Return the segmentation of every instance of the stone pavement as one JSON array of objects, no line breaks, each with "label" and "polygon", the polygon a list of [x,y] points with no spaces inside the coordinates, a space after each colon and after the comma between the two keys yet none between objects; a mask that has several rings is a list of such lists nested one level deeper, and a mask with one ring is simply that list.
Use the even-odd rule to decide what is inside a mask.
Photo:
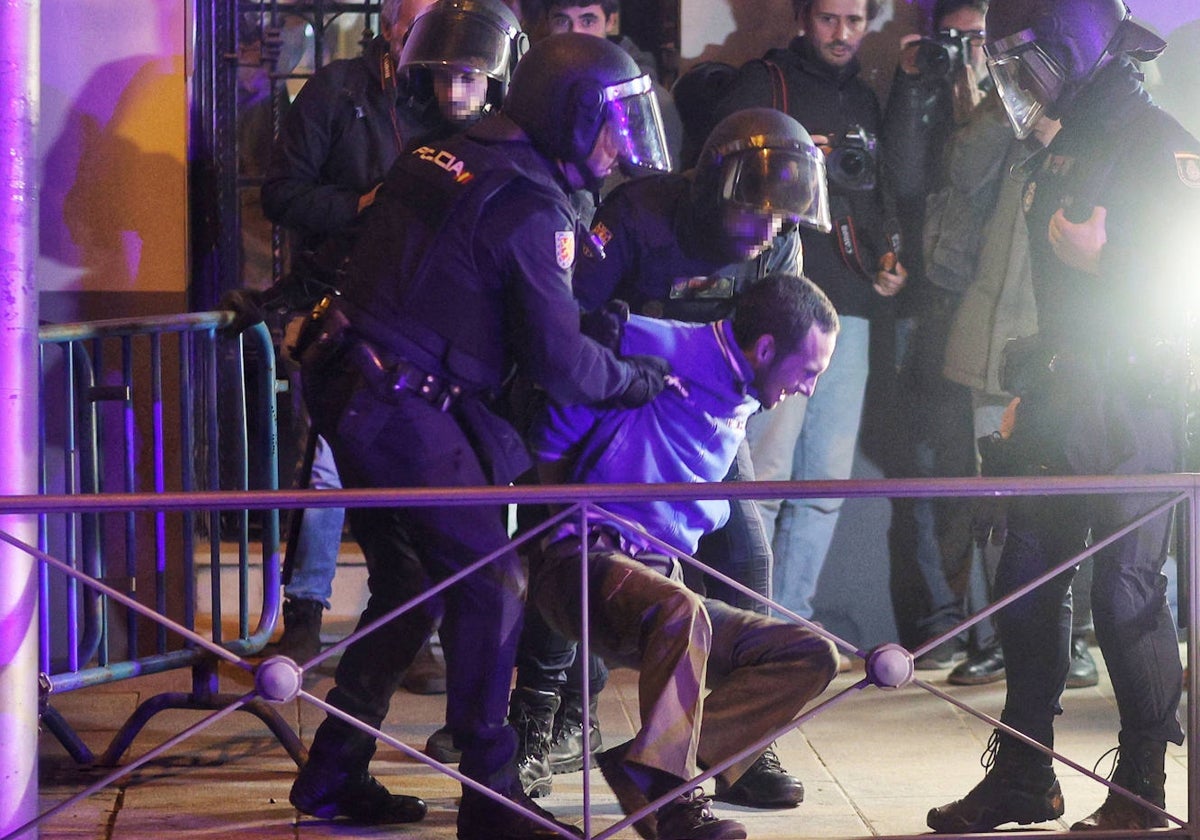
[{"label": "stone pavement", "polygon": [[[797,809],[770,813],[718,804],[717,813],[743,820],[755,840],[915,835],[924,833],[927,809],[963,795],[982,775],[979,759],[990,731],[986,724],[917,687],[850,691],[778,742],[783,765],[804,780],[807,800]],[[431,806],[427,820],[415,825],[367,829],[302,817],[286,802],[295,766],[257,717],[237,711],[121,780],[51,818],[41,829],[41,838],[159,839],[165,836],[257,840],[362,837],[453,839],[457,786],[447,778],[384,744],[372,766],[376,775],[393,790],[423,796]],[[54,706],[97,754],[106,749],[115,731],[143,700],[160,692],[189,690],[189,674],[181,671],[119,682],[54,696]],[[1117,718],[1106,674],[1098,687],[1068,691],[1058,734],[1060,751],[1088,768],[1115,743]],[[41,810],[45,810],[103,778],[110,770],[79,768],[48,731],[41,737]],[[384,728],[400,741],[418,748],[441,721],[444,698],[413,695],[400,691]],[[613,746],[631,736],[637,712],[635,673],[617,669],[599,704],[605,742]],[[205,717],[201,711],[164,711],[153,718],[123,760],[127,763]],[[1104,799],[1105,788],[1060,763],[1069,821],[1086,815]],[[583,824],[583,773],[555,777],[554,793],[541,803],[564,819]],[[917,675],[990,715],[999,715],[1005,684],[952,689],[937,671]],[[1186,816],[1186,750],[1169,748],[1167,811]],[[592,833],[614,823],[621,815],[599,772],[592,772]],[[299,699],[279,708],[307,743],[324,713]],[[249,674],[232,669],[223,673],[221,691],[241,693],[251,689]],[[331,683],[331,668],[324,662],[309,679],[311,692],[322,698]],[[839,676],[822,701],[850,688],[864,675],[860,667]],[[1064,823],[1033,827],[1042,830],[1066,829]],[[616,836],[623,839],[637,836],[628,829]]]}]

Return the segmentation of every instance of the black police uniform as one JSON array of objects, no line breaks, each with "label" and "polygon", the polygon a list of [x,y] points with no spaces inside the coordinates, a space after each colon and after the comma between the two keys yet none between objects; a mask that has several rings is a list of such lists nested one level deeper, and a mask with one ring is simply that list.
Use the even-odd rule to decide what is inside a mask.
[{"label": "black police uniform", "polygon": [[[1184,290],[1197,265],[1194,220],[1200,216],[1200,143],[1150,102],[1130,62],[1122,57],[1100,71],[1061,117],[1062,128],[1027,182],[1025,198],[1041,342],[1025,355],[1033,360],[1010,371],[1010,389],[1021,396],[1011,445],[1031,474],[1136,474],[1168,472],[1180,468]],[[1096,553],[1091,597],[1096,635],[1108,667],[1121,718],[1122,741],[1182,742],[1177,710],[1181,692],[1181,669],[1163,574],[1169,518],[1163,514]],[[1068,670],[1071,623],[1068,589],[1073,572],[1066,572],[997,614],[1007,669],[1007,700],[1001,720],[1043,743],[1053,745],[1052,724]],[[1009,593],[1082,550],[1089,536],[1098,542],[1163,500],[1143,495],[1106,495],[1089,498],[1059,497],[1019,499],[1010,511],[1008,536],[996,578],[997,595]],[[1099,276],[1070,268],[1055,256],[1047,233],[1052,215],[1062,207],[1075,222],[1087,218],[1094,204],[1108,210]]]},{"label": "black police uniform", "polygon": [[[560,402],[598,401],[623,394],[633,379],[632,367],[579,333],[578,307],[569,292],[576,220],[559,173],[506,117],[494,116],[435,146],[422,146],[401,157],[389,173],[352,254],[343,295],[317,324],[334,337],[308,348],[303,367],[305,391],[315,426],[329,439],[345,487],[436,487],[505,484],[530,464],[521,439],[492,409],[492,399],[516,364]],[[444,592],[445,613],[440,629],[447,660],[447,723],[463,753],[462,772],[506,794],[520,792],[512,765],[517,739],[504,721],[526,582],[515,552],[503,550],[508,541],[502,509],[496,506],[351,509],[350,525],[367,558],[371,596],[359,624],[364,626],[435,583],[494,552],[495,560]],[[398,682],[431,628],[436,605],[402,615],[344,652],[328,702],[378,727]],[[359,762],[374,749],[346,725],[330,717],[318,732],[312,753],[324,760]],[[360,749],[327,748],[335,740],[358,743]]]}]

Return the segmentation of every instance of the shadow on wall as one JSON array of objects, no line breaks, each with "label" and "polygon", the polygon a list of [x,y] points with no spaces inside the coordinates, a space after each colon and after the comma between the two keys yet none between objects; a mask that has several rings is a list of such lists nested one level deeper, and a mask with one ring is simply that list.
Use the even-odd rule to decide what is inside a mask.
[{"label": "shadow on wall", "polygon": [[64,127],[45,156],[39,223],[42,256],[82,271],[68,291],[130,291],[147,292],[180,291],[185,287],[187,198],[184,150],[186,97],[182,56],[132,56],[97,68],[67,111]]}]

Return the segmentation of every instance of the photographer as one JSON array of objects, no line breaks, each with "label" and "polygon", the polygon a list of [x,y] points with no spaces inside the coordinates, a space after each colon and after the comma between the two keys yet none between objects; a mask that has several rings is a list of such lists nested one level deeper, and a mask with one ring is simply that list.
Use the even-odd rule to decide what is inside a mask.
[{"label": "photographer", "polygon": [[[785,49],[775,49],[743,66],[715,107],[716,120],[745,107],[765,106],[784,111],[806,128],[817,144],[830,147],[827,167],[833,228],[830,234],[801,228],[806,272],[831,299],[841,318],[842,329],[832,365],[816,397],[790,399],[778,410],[752,418],[748,433],[756,477],[760,480],[802,480],[847,479],[851,473],[866,387],[871,320],[891,309],[887,301],[904,287],[907,272],[899,262],[886,228],[873,139],[880,131],[880,107],[872,90],[859,77],[860,65],[856,56],[871,20],[879,13],[879,0],[793,0],[800,35]],[[804,617],[813,615],[812,600],[840,512],[840,498],[760,502],[775,554],[774,591],[777,602]]]},{"label": "photographer", "polygon": [[[948,328],[972,273],[927,267],[921,245],[928,240],[940,241],[964,261],[977,255],[985,216],[970,212],[945,213],[948,187],[957,181],[951,166],[952,151],[990,83],[981,44],[988,0],[939,0],[933,11],[933,36],[907,35],[901,39],[901,55],[884,118],[882,175],[897,210],[903,240],[913,245],[905,254],[912,281],[900,299],[896,341],[898,434],[887,473],[899,477],[955,477],[975,475],[975,453],[970,390],[942,376]],[[965,594],[950,581],[965,581],[973,558],[970,502],[953,499],[895,499],[889,541],[893,605],[901,640],[912,648],[944,633],[965,618]],[[994,204],[997,182],[993,177],[1010,141],[1004,138],[957,165],[980,188],[979,207]],[[918,670],[937,670],[959,665],[968,655],[967,638],[956,635],[916,660]],[[1003,658],[996,656],[990,621],[976,628],[975,648],[985,669],[975,675],[981,683],[1004,676]]]}]

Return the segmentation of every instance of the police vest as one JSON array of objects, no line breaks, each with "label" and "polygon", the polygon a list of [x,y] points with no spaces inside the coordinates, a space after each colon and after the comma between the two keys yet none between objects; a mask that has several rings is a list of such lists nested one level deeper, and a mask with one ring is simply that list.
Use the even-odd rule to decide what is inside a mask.
[{"label": "police vest", "polygon": [[486,203],[506,186],[520,179],[527,188],[546,193],[547,200],[567,205],[561,189],[537,173],[525,172],[507,154],[460,136],[439,143],[420,146],[398,160],[384,184],[349,263],[342,305],[358,335],[430,372],[473,390],[497,389],[513,366],[505,334],[505,277],[486,276],[475,263],[475,239],[488,236],[484,218]]}]

